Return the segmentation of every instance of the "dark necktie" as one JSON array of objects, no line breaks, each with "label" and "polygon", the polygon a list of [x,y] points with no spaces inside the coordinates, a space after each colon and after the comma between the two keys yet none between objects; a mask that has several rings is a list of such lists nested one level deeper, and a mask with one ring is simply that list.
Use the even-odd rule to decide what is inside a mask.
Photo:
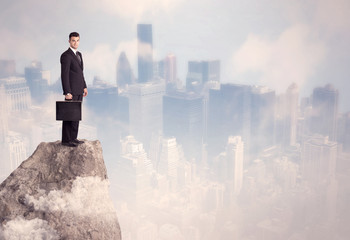
[{"label": "dark necktie", "polygon": [[80,56],[78,53],[78,52],[77,50],[76,55],[79,61],[80,64],[80,66],[82,61]]}]

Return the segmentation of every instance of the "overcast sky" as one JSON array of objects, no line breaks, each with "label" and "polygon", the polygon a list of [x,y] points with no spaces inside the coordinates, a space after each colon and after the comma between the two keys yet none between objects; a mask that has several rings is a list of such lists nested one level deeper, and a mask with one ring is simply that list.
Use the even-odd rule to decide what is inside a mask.
[{"label": "overcast sky", "polygon": [[73,1],[63,0],[2,0],[0,10],[0,59],[16,59],[18,73],[23,73],[25,67],[34,59],[41,61],[45,70],[50,70],[52,81],[59,79],[59,58],[61,53],[68,48],[68,34],[73,31],[78,31],[81,35],[80,47],[85,63],[86,82],[91,83],[95,74],[108,82],[115,83],[117,59],[121,51],[125,51],[137,77],[136,50],[136,23],[151,23],[153,27],[153,40],[155,61],[163,58],[169,53],[175,54],[177,58],[179,78],[185,83],[188,60],[221,59],[221,82],[265,85],[281,93],[294,81],[301,87],[301,96],[310,96],[314,87],[331,83],[340,91],[341,111],[350,111],[350,80],[350,46],[350,0],[291,0],[287,1],[273,0],[139,0],[77,0]]}]

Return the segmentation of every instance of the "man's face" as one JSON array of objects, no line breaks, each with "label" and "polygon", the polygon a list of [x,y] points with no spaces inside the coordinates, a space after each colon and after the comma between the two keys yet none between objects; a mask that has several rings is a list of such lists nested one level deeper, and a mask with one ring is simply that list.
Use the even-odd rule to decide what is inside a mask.
[{"label": "man's face", "polygon": [[71,37],[69,41],[70,46],[71,48],[76,49],[78,48],[79,44],[80,37]]}]

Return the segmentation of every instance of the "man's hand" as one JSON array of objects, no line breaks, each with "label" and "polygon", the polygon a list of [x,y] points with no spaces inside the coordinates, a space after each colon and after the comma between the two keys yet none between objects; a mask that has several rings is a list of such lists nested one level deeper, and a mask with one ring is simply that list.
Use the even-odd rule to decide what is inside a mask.
[{"label": "man's hand", "polygon": [[70,100],[72,99],[72,94],[69,93],[65,95],[65,99]]},{"label": "man's hand", "polygon": [[84,88],[83,98],[84,96],[85,98],[88,94],[87,88]]}]

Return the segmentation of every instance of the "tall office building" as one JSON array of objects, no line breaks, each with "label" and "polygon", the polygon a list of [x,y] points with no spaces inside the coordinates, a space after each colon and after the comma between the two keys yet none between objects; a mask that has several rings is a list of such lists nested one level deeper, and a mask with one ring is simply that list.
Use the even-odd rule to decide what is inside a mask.
[{"label": "tall office building", "polygon": [[93,84],[92,86],[89,86],[89,96],[87,99],[87,106],[98,115],[102,115],[111,118],[116,118],[118,111],[118,87],[107,82],[103,81],[98,77],[94,77]]},{"label": "tall office building", "polygon": [[21,77],[10,77],[6,78],[0,79],[0,85],[3,85],[5,89],[7,100],[6,98],[8,109],[9,111],[18,112],[22,112],[20,111],[27,110],[31,105],[31,101],[30,92],[25,79]]},{"label": "tall office building", "polygon": [[220,61],[218,60],[213,60],[209,61],[189,61],[188,64],[188,71],[186,79],[186,88],[188,91],[201,92],[202,88],[206,83],[215,82],[220,82]]},{"label": "tall office building", "polygon": [[153,167],[150,160],[149,160],[141,142],[137,141],[133,136],[126,136],[121,142],[121,156],[117,162],[117,177],[118,181],[117,190],[119,196],[122,201],[126,201],[131,208],[135,209],[144,206],[144,203],[152,199],[151,176],[153,169]]},{"label": "tall office building", "polygon": [[332,85],[329,84],[324,87],[315,88],[313,92],[312,99],[312,114],[310,124],[310,128],[311,132],[317,134],[321,134],[324,136],[329,136],[330,141],[337,141],[337,128],[338,106],[338,94],[339,96],[338,90],[334,89]]},{"label": "tall office building", "polygon": [[176,137],[178,143],[183,146],[186,157],[190,158],[194,157],[198,159],[200,154],[203,141],[203,135],[204,131],[203,126],[203,98],[196,94],[182,93],[178,92],[165,95],[163,98],[163,135],[169,137]]},{"label": "tall office building", "polygon": [[35,61],[33,61],[30,66],[25,68],[25,78],[30,91],[31,95],[33,101],[38,103],[43,101],[47,96],[49,88],[48,87],[49,81],[45,77],[46,74],[47,76],[47,71],[43,71],[41,62]]},{"label": "tall office building", "polygon": [[152,25],[150,24],[138,24],[137,27],[138,50],[138,81],[139,83],[143,83],[148,82],[153,80],[153,50],[152,29]]},{"label": "tall office building", "polygon": [[296,144],[297,134],[298,107],[299,91],[299,90],[296,84],[294,82],[293,84],[289,86],[285,95],[284,94],[283,115],[282,114],[283,122],[283,137],[282,141],[284,146],[292,146]]},{"label": "tall office building", "polygon": [[257,86],[253,86],[252,89],[251,101],[251,105],[250,142],[249,144],[250,148],[250,153],[257,154],[265,149],[270,147],[274,145],[275,143],[275,91],[271,90],[266,87]]},{"label": "tall office building", "polygon": [[[0,103],[1,101],[0,108],[0,145],[4,146],[3,145],[5,140],[5,136],[7,135],[8,129],[8,119],[7,110],[8,112],[7,104],[7,100],[6,95],[5,88],[3,84],[0,84]],[[1,152],[1,147],[0,150]]]},{"label": "tall office building", "polygon": [[0,163],[0,182],[5,179],[8,175],[9,174],[8,165],[8,149],[5,143],[6,143],[6,137],[8,134],[8,117],[7,113],[8,111],[6,97],[5,88],[3,84],[0,84],[0,103],[1,101],[0,108],[0,153],[2,157],[1,156]]},{"label": "tall office building", "polygon": [[126,56],[125,52],[121,52],[121,53],[118,60],[117,67],[117,80],[116,82],[118,87],[122,89],[123,89],[128,85],[134,84],[136,81],[130,65],[129,61]]},{"label": "tall office building", "polygon": [[251,106],[251,87],[247,85],[226,84],[222,84],[220,90],[211,89],[209,93],[208,111],[207,134],[206,141],[208,145],[208,152],[210,157],[216,156],[220,153],[225,151],[225,149],[229,136],[242,136],[242,139],[245,143],[245,151],[249,149],[248,145],[250,136]]},{"label": "tall office building", "polygon": [[344,114],[339,118],[338,125],[338,135],[337,139],[339,143],[341,143],[343,147],[342,150],[345,152],[350,153],[350,112],[349,112],[345,114]]},{"label": "tall office building", "polygon": [[336,168],[337,150],[337,143],[329,140],[328,136],[314,135],[304,142],[302,148],[301,156],[302,170],[302,174],[303,178],[311,183],[316,185],[327,182],[330,179],[335,175]]},{"label": "tall office building", "polygon": [[242,188],[243,182],[243,173],[244,151],[244,144],[240,136],[230,136],[228,139],[227,147],[226,151],[227,155],[229,175],[230,179],[233,183],[233,187],[232,191],[233,195],[238,195],[240,192]]},{"label": "tall office building", "polygon": [[173,54],[168,54],[165,58],[158,63],[158,74],[161,78],[165,79],[166,84],[176,84],[177,82],[177,73],[176,60],[176,56]]},{"label": "tall office building", "polygon": [[178,181],[178,168],[180,160],[180,155],[176,140],[176,138],[163,138],[162,143],[162,148],[158,165],[157,164],[157,169],[159,173],[164,175],[168,177],[170,182],[170,189],[174,191],[177,189]]},{"label": "tall office building", "polygon": [[273,167],[272,169],[275,177],[277,181],[285,192],[293,188],[297,185],[297,183],[299,172],[299,166],[298,164],[294,162],[289,160],[286,156],[279,158],[275,158],[273,161]]},{"label": "tall office building", "polygon": [[18,133],[14,132],[9,132],[8,136],[7,134],[6,144],[8,148],[9,153],[10,171],[11,172],[17,168],[27,157],[26,149],[27,147],[26,141],[22,135]]},{"label": "tall office building", "polygon": [[129,115],[130,133],[138,140],[144,143],[146,149],[148,149],[152,136],[152,134],[158,134],[162,132],[162,122],[163,96],[165,93],[165,85],[163,81],[157,82],[150,82],[141,84],[136,84],[129,86],[128,92],[129,98]]}]

